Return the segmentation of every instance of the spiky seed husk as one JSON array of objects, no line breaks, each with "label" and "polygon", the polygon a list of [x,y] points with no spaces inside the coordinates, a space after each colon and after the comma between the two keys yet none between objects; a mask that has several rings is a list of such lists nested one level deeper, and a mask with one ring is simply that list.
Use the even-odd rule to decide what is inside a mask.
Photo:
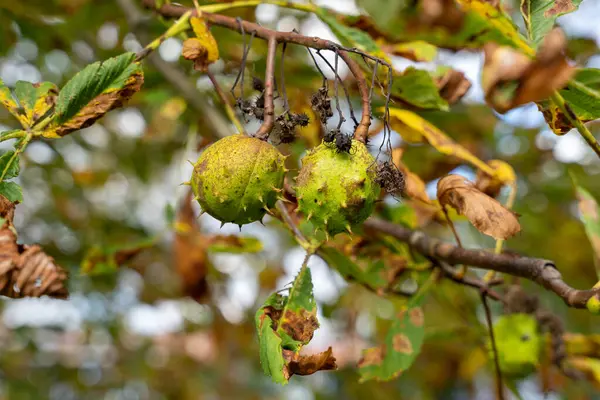
[{"label": "spiky seed husk", "polygon": [[302,159],[302,166],[296,182],[296,191],[299,207],[305,215],[309,216],[316,229],[320,229],[331,235],[347,231],[349,227],[362,223],[372,212],[381,189],[375,181],[374,169],[369,167],[373,166],[374,160],[363,143],[353,140],[351,152],[338,152],[335,147],[323,143]]},{"label": "spiky seed husk", "polygon": [[262,219],[266,212],[275,205],[279,193],[276,189],[282,189],[285,172],[284,163],[285,157],[273,146],[261,140],[244,135],[236,134],[219,140],[205,150],[201,155],[195,165],[191,180],[192,188],[202,210],[224,223],[230,222],[241,225],[253,222]]}]

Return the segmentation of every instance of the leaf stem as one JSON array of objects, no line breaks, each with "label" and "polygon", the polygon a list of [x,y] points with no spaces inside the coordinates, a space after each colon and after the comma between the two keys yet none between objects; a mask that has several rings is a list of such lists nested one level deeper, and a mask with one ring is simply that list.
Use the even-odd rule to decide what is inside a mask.
[{"label": "leaf stem", "polygon": [[5,167],[0,176],[0,183],[3,182],[5,176],[13,163],[20,153],[22,153],[33,137],[33,134],[29,131],[24,138],[21,143],[19,143],[10,159],[8,161]]},{"label": "leaf stem", "polygon": [[222,11],[229,10],[234,8],[251,7],[263,4],[268,4],[275,5],[286,8],[309,12],[314,12],[317,7],[313,4],[303,4],[282,0],[245,0],[243,1],[237,1],[221,4],[213,4],[201,6],[200,5],[199,10],[205,12],[217,13]]},{"label": "leaf stem", "polygon": [[190,28],[189,20],[192,13],[190,9],[182,15],[174,24],[167,29],[167,31],[151,42],[143,49],[139,51],[136,55],[136,61],[139,61],[146,57],[155,50],[167,39],[171,37],[176,36]]},{"label": "leaf stem", "polygon": [[559,108],[564,114],[570,122],[578,131],[595,153],[600,157],[600,144],[593,135],[587,128],[584,124],[577,116],[559,93],[558,91],[555,91],[551,97],[552,100]]},{"label": "leaf stem", "polygon": [[0,137],[0,142],[1,142],[12,139],[25,137],[24,136],[28,133],[26,131],[22,130],[17,130],[13,132]]}]

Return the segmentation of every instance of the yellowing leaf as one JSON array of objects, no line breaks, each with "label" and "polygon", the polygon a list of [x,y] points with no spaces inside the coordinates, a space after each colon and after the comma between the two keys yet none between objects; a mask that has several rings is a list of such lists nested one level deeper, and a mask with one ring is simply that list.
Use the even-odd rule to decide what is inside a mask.
[{"label": "yellowing leaf", "polygon": [[497,197],[503,185],[513,185],[516,181],[516,175],[513,168],[506,162],[499,160],[491,160],[487,163],[494,171],[494,175],[491,176],[484,172],[478,169],[475,185],[477,189],[492,197]]},{"label": "yellowing leaf", "polygon": [[438,181],[437,190],[437,196],[440,203],[444,208],[447,205],[454,207],[459,213],[467,217],[473,226],[483,233],[497,239],[507,239],[519,232],[521,228],[516,215],[512,212],[504,207],[499,202],[478,190],[473,183],[458,175],[448,175]]},{"label": "yellowing leaf", "polygon": [[490,175],[494,174],[493,169],[476,157],[466,149],[452,140],[444,133],[436,127],[418,115],[410,111],[401,109],[390,108],[391,127],[396,131],[409,143],[427,142],[441,153],[457,157],[471,164]]},{"label": "yellowing leaf", "polygon": [[433,61],[437,53],[437,47],[431,44],[421,40],[392,44],[388,44],[380,40],[379,42],[383,50],[397,56],[400,56],[414,61],[423,62],[429,62]]},{"label": "yellowing leaf", "polygon": [[216,40],[213,37],[206,23],[203,19],[196,17],[191,17],[190,22],[196,37],[185,40],[183,44],[182,54],[185,59],[192,60],[194,63],[194,69],[199,70],[204,72],[207,71],[208,66],[219,59],[219,52]]}]

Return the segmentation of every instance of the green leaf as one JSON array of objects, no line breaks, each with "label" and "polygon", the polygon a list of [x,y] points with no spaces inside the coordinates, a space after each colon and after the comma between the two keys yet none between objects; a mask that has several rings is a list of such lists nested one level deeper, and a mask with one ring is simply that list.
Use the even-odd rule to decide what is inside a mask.
[{"label": "green leaf", "polygon": [[15,151],[8,151],[0,156],[0,176],[3,176],[4,181],[5,180],[17,177],[20,173],[19,158],[18,154],[15,158]]},{"label": "green leaf", "polygon": [[424,318],[422,310],[420,306],[415,306],[408,309],[404,309],[397,317],[386,335],[384,344],[380,346],[364,350],[362,358],[359,363],[360,382],[373,379],[381,381],[387,381],[395,378],[410,367],[420,352],[425,335],[424,324]]},{"label": "green leaf", "polygon": [[[533,372],[539,365],[540,352],[542,348],[542,339],[538,331],[538,326],[535,317],[527,314],[510,314],[501,316],[495,323],[493,327],[497,350],[500,368],[503,374],[514,377],[523,377]],[[488,336],[487,348],[490,360],[493,360],[493,350]]]},{"label": "green leaf", "polygon": [[265,375],[270,376],[274,382],[284,385],[289,382],[285,377],[283,372],[285,367],[285,363],[282,352],[281,339],[273,329],[273,321],[265,312],[262,307],[256,314],[255,320],[258,332],[260,349],[259,352],[261,365]]},{"label": "green leaf", "polygon": [[69,80],[59,93],[56,104],[56,117],[51,128],[44,135],[45,137],[54,138],[63,136],[74,131],[88,126],[112,109],[119,107],[135,93],[139,90],[143,82],[143,74],[139,63],[135,61],[135,54],[130,52],[107,60],[89,65]]},{"label": "green leaf", "polygon": [[263,250],[263,246],[261,241],[255,238],[249,237],[242,237],[234,235],[225,236],[219,235],[211,237],[207,250],[212,252],[225,253],[232,253],[236,254],[243,253],[257,253]]},{"label": "green leaf", "polygon": [[101,62],[96,62],[87,66],[68,81],[61,90],[57,100],[56,112],[57,118],[56,122],[60,124],[64,123],[74,116],[86,106],[89,102],[102,93],[111,89],[117,89],[122,88],[125,84],[127,79],[135,72],[138,67],[134,62],[135,57],[135,53],[128,52]]},{"label": "green leaf", "polygon": [[105,247],[96,246],[88,250],[81,264],[80,269],[81,273],[95,276],[99,275],[112,274],[117,272],[118,268],[124,266],[142,251],[155,245],[158,238],[154,237],[152,238],[145,238],[138,241],[130,242],[125,242],[122,244]]},{"label": "green leaf", "polygon": [[[586,122],[600,118],[600,69],[592,68],[583,68],[578,70],[574,78],[570,80],[566,87],[559,91],[560,95],[565,99],[565,101],[581,121]],[[569,120],[554,103],[549,100],[540,102],[539,101],[538,106],[543,113],[546,120],[553,132],[559,135],[565,134],[573,128]]]},{"label": "green leaf", "polygon": [[560,93],[579,118],[586,121],[600,118],[600,69],[592,68],[584,68],[578,70],[575,76],[564,89],[560,90]]},{"label": "green leaf", "polygon": [[22,188],[17,184],[13,182],[0,182],[0,195],[2,195],[12,202],[22,202],[23,200]]},{"label": "green leaf", "polygon": [[529,38],[537,49],[545,36],[554,27],[557,17],[577,10],[583,0],[521,0],[521,11],[525,22],[526,28]]},{"label": "green leaf", "polygon": [[284,340],[281,347],[298,352],[302,346],[308,344],[319,325],[316,316],[316,303],[313,294],[313,288],[310,270],[305,263],[295,278],[282,311],[281,316],[276,332]]},{"label": "green leaf", "polygon": [[261,364],[266,375],[271,376],[274,382],[285,384],[294,373],[306,375],[324,369],[336,369],[335,360],[330,351],[311,356],[300,356],[299,352],[304,345],[308,344],[319,325],[316,316],[316,304],[313,294],[313,288],[310,271],[305,262],[294,280],[287,296],[276,293],[271,295],[255,315],[255,322],[259,338]]},{"label": "green leaf", "polygon": [[580,216],[584,225],[587,237],[591,244],[594,251],[594,262],[599,280],[600,278],[600,208],[595,198],[585,189],[574,182],[576,190],[576,194]]},{"label": "green leaf", "polygon": [[398,98],[405,102],[416,106],[423,109],[433,109],[448,110],[448,104],[440,95],[436,84],[429,72],[412,67],[408,67],[400,76],[394,76],[392,88],[392,94],[394,98]]}]

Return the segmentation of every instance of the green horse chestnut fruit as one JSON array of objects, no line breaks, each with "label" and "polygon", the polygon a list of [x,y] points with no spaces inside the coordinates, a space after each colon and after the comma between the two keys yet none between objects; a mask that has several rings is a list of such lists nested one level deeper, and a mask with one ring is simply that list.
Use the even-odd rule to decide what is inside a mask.
[{"label": "green horse chestnut fruit", "polygon": [[316,227],[331,236],[344,231],[351,233],[351,227],[361,223],[368,218],[373,211],[381,189],[376,182],[375,160],[363,143],[352,139],[350,152],[340,151],[331,144],[323,143],[314,149],[302,159],[302,166],[296,181],[296,191],[299,208]]},{"label": "green horse chestnut fruit", "polygon": [[218,140],[204,151],[196,162],[190,183],[195,196],[203,211],[224,223],[230,222],[241,225],[261,220],[267,211],[274,206],[282,189],[285,172],[284,162],[285,158],[277,149],[268,143],[259,139],[240,134],[236,134]]}]

